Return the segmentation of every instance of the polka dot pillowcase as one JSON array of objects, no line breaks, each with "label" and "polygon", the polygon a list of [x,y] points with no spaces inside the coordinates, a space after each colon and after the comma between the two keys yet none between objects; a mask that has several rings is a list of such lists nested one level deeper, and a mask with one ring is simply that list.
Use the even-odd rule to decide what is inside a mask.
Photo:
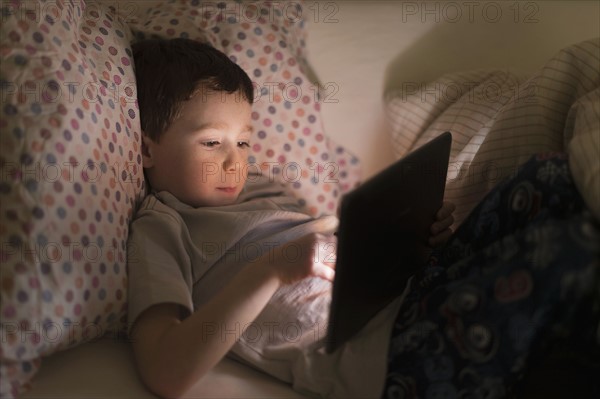
[{"label": "polka dot pillowcase", "polygon": [[[145,190],[139,150],[140,136],[130,44],[133,38],[122,14],[92,1],[51,0],[35,2],[3,1],[0,52],[2,56],[0,126],[2,132],[0,150],[0,197],[2,202],[0,231],[2,344],[1,353],[1,397],[11,397],[23,390],[39,366],[40,357],[96,338],[103,334],[121,331],[126,321],[126,239],[133,210]],[[301,2],[205,3],[191,2],[171,2],[150,10],[139,21],[130,21],[139,38],[154,34],[164,37],[187,37],[207,41],[230,56],[248,72],[257,90],[253,115],[256,132],[250,161],[284,185],[312,215],[335,212],[339,196],[359,181],[359,161],[324,135],[320,117],[320,102],[316,88],[305,77],[304,42],[306,35]],[[126,6],[118,11],[131,13]]]},{"label": "polka dot pillowcase", "polygon": [[283,184],[311,216],[335,213],[341,194],[357,184],[360,177],[359,161],[343,148],[337,145],[324,133],[320,112],[321,104],[317,87],[307,79],[305,53],[306,25],[302,15],[310,12],[302,2],[202,2],[183,0],[173,0],[146,11],[130,24],[138,39],[156,36],[166,38],[184,37],[209,43],[226,54],[247,72],[254,84],[255,94],[252,117],[255,131],[252,142],[251,168],[262,171]]},{"label": "polka dot pillowcase", "polygon": [[32,2],[2,2],[1,47],[2,67],[0,75],[2,94],[0,113],[1,144],[0,149],[1,248],[0,257],[2,263],[1,288],[2,347],[1,352],[2,397],[16,396],[39,366],[41,356],[91,340],[109,331],[118,331],[126,325],[126,292],[125,245],[133,209],[143,190],[141,161],[139,153],[139,121],[135,99],[135,83],[129,47],[131,32],[109,9],[92,2],[60,0]]}]

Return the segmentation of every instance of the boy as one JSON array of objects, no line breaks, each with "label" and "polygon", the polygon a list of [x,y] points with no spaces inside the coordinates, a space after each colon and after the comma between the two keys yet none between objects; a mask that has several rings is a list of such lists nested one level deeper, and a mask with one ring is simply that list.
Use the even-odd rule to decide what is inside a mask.
[{"label": "boy", "polygon": [[[343,349],[332,355],[324,355],[322,346],[333,276],[334,234],[338,219],[331,215],[315,219],[301,212],[295,200],[282,194],[282,190],[259,175],[246,176],[251,124],[252,83],[242,69],[213,47],[185,39],[142,41],[133,46],[143,138],[142,155],[146,176],[152,191],[142,204],[131,227],[128,251],[130,332],[137,364],[142,379],[153,392],[166,397],[180,396],[228,353],[294,385],[295,389],[331,396],[354,394],[379,395],[385,369],[385,345],[394,315],[390,314],[383,329],[381,319],[365,331],[380,331],[358,345],[360,357],[354,359]],[[348,386],[349,376],[343,372],[350,362],[364,367],[370,364],[364,353],[380,362],[371,383],[360,380],[360,387]],[[440,211],[432,228],[432,245],[440,244],[449,237],[453,206],[446,204]],[[333,367],[341,373],[335,377]]]}]

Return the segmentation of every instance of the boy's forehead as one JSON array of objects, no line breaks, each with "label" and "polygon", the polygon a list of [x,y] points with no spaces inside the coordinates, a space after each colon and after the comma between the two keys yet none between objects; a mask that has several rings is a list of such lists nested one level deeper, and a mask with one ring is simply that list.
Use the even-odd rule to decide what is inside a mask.
[{"label": "boy's forehead", "polygon": [[[220,122],[216,121],[218,122],[208,122],[200,124],[195,130],[202,130],[209,129],[224,130],[228,129],[230,127],[229,123],[224,122]],[[242,127],[242,133],[246,133],[251,134],[254,132],[254,127],[249,123]]]},{"label": "boy's forehead", "polygon": [[203,99],[201,93],[185,102],[180,109],[179,116],[173,121],[178,125],[194,131],[198,131],[210,129],[221,130],[228,130],[232,128],[241,133],[246,133],[251,134],[254,130],[252,123],[252,107],[247,101],[243,100],[238,101],[233,93],[222,98],[220,92],[216,92]]}]

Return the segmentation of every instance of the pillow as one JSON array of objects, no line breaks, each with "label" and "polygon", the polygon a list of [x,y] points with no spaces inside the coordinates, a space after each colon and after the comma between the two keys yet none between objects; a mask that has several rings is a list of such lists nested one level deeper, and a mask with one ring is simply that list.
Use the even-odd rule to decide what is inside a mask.
[{"label": "pillow", "polygon": [[317,87],[307,77],[307,63],[305,57],[306,21],[301,17],[309,11],[303,9],[303,2],[209,2],[201,4],[197,1],[171,0],[147,11],[130,24],[138,39],[156,36],[167,38],[183,37],[207,42],[227,55],[247,72],[254,84],[256,93],[252,116],[255,132],[251,144],[250,168],[259,168],[285,186],[310,215],[335,214],[341,194],[355,186],[361,177],[358,159],[330,139],[324,132],[320,113],[321,105]]},{"label": "pillow", "polygon": [[[404,87],[388,92],[385,99],[393,148],[398,158],[448,129],[453,133],[453,141],[445,197],[456,204],[454,228],[462,221],[489,190],[502,180],[511,177],[526,160],[536,153],[568,151],[564,141],[575,124],[568,119],[576,115],[570,108],[587,104],[589,109],[578,114],[582,128],[569,147],[572,170],[575,180],[591,208],[595,209],[598,217],[598,190],[592,187],[600,186],[599,166],[592,161],[598,159],[597,124],[587,123],[585,119],[596,120],[592,92],[598,88],[600,78],[597,71],[599,40],[595,39],[580,43],[561,51],[529,79],[507,71],[471,71],[449,74],[425,85],[405,83]],[[577,106],[578,98],[589,100]]]},{"label": "pillow", "polygon": [[[592,211],[597,220],[600,220],[600,88],[597,89],[580,98],[571,110],[574,121],[570,128],[565,129],[565,142],[568,148],[570,168],[574,178],[575,183],[587,204]],[[597,47],[597,54],[600,58]]]},{"label": "pillow", "polygon": [[109,331],[124,329],[126,320],[126,242],[129,220],[143,190],[142,170],[139,152],[139,121],[135,99],[135,83],[129,46],[131,36],[130,29],[110,10],[96,2],[62,1],[2,2],[1,51],[2,55],[0,127],[2,131],[0,150],[1,248],[2,273],[1,280],[1,397],[18,396],[39,365],[41,356],[91,340]]}]

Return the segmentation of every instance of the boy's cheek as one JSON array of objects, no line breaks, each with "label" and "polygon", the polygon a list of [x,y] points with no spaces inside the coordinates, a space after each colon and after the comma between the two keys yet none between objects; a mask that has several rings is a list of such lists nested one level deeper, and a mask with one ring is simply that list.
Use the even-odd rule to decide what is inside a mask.
[{"label": "boy's cheek", "polygon": [[205,183],[210,179],[220,174],[219,166],[214,162],[201,162],[198,168],[195,168],[194,172],[198,175],[198,181]]}]

